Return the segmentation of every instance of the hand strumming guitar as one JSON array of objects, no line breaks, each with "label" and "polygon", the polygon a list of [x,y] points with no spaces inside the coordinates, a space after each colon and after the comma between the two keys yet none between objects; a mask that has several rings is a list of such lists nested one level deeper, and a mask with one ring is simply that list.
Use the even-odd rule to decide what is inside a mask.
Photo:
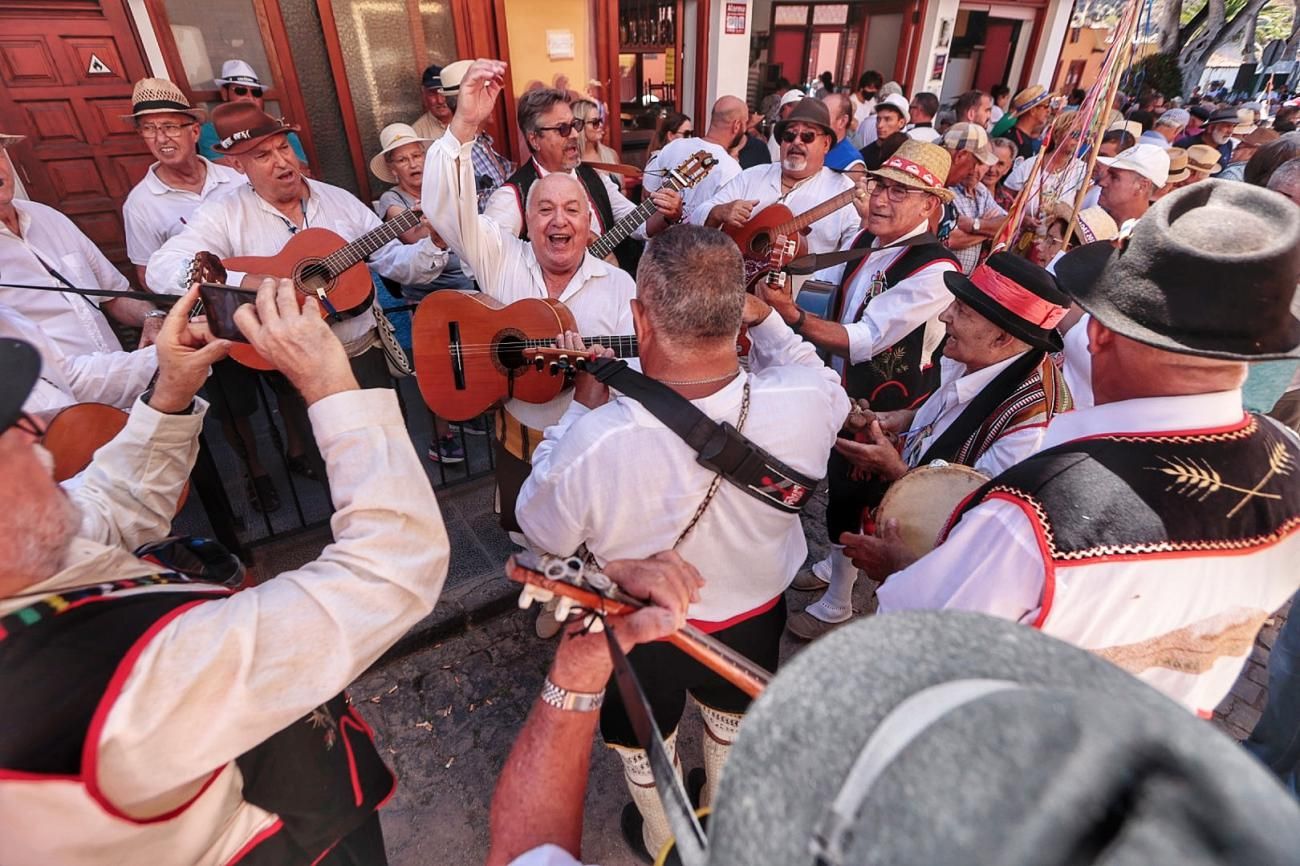
[{"label": "hand strumming guitar", "polygon": [[741,199],[713,206],[706,220],[706,225],[712,227],[727,227],[739,228],[745,225],[748,221],[759,201]]},{"label": "hand strumming guitar", "polygon": [[463,143],[472,141],[492,113],[499,95],[504,86],[504,78],[507,64],[498,60],[478,59],[472,64],[461,82],[455,114],[449,128],[457,140]]}]

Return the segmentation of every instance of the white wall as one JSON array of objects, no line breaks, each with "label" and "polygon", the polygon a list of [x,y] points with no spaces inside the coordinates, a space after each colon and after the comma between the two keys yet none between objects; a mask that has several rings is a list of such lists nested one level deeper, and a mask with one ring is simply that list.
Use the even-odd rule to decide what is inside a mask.
[{"label": "white wall", "polygon": [[[709,57],[708,100],[709,106],[721,96],[728,95],[746,98],[748,84],[750,36],[754,26],[752,0],[745,0],[746,12],[745,32],[741,34],[725,34],[727,0],[712,0],[709,27]],[[696,118],[696,123],[707,122],[707,118]]]},{"label": "white wall", "polygon": [[[1045,20],[1044,29],[1038,45],[1037,56],[1030,59],[1029,84],[1041,84],[1049,88],[1052,83],[1061,48],[1065,40],[1073,8],[1073,0],[1051,0],[1045,12]],[[1022,38],[1029,39],[1029,33]]]},{"label": "white wall", "polygon": [[940,93],[942,89],[942,81],[929,79],[937,54],[949,55],[951,48],[939,48],[937,44],[940,20],[949,20],[948,38],[950,43],[956,27],[959,0],[938,0],[929,4],[919,43],[919,60],[912,81],[900,82],[904,87],[908,96],[921,91]]}]

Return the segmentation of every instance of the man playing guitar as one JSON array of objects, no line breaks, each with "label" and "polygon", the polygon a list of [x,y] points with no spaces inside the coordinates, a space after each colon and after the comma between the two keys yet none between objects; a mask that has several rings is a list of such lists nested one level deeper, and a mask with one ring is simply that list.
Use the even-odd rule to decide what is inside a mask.
[{"label": "man playing guitar", "polygon": [[[506,65],[498,60],[478,60],[462,80],[456,112],[446,133],[429,149],[421,194],[431,226],[474,273],[484,294],[504,304],[526,298],[551,298],[563,302],[573,314],[580,331],[589,334],[616,335],[632,333],[631,301],[636,288],[629,274],[592,256],[586,251],[592,216],[582,184],[564,171],[545,175],[530,186],[525,204],[528,241],[519,240],[515,231],[478,212],[470,150],[480,127],[490,116],[503,84]],[[496,466],[503,528],[516,533],[515,498],[530,470],[532,451],[542,440],[542,431],[560,420],[573,397],[567,390],[546,404],[529,404],[517,399],[508,400],[499,418]]]},{"label": "man playing guitar", "polygon": [[[725,228],[742,228],[752,217],[770,205],[783,204],[794,214],[802,213],[856,186],[851,178],[825,167],[824,158],[836,140],[825,104],[809,97],[796,105],[790,116],[776,125],[774,135],[780,142],[781,162],[747,168],[711,196],[693,208],[688,220],[695,224]],[[866,211],[865,196],[811,224],[805,241],[809,253],[825,253],[847,247],[859,230]]]}]

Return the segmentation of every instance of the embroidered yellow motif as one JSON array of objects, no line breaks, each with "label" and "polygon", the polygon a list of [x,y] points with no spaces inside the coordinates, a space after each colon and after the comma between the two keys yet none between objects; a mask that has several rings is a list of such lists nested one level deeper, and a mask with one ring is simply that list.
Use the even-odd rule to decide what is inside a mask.
[{"label": "embroidered yellow motif", "polygon": [[1242,499],[1226,515],[1231,517],[1253,498],[1282,499],[1280,494],[1260,492],[1262,488],[1277,474],[1286,475],[1293,469],[1292,459],[1282,443],[1278,442],[1270,450],[1270,468],[1263,478],[1251,488],[1243,487],[1224,481],[1220,472],[1205,460],[1198,461],[1193,458],[1158,458],[1166,465],[1155,467],[1144,467],[1149,470],[1163,473],[1174,479],[1166,489],[1191,498],[1198,502],[1203,502],[1210,496],[1221,491],[1228,491],[1243,494]]}]

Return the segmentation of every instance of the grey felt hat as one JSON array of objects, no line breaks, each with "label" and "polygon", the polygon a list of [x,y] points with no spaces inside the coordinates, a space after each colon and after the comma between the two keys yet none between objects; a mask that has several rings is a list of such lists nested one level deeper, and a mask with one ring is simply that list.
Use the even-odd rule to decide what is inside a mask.
[{"label": "grey felt hat", "polygon": [[[1268,772],[1229,738],[1132,676],[1091,654],[1019,624],[963,611],[883,614],[832,632],[793,658],[746,714],[722,777],[709,827],[709,866],[794,866],[798,864],[916,864],[920,866],[1054,866],[1058,864],[1252,864],[1258,866],[1296,862],[1300,845],[1300,808]],[[857,787],[861,796],[836,797]]]},{"label": "grey felt hat", "polygon": [[0,379],[0,434],[8,429],[21,415],[23,406],[32,391],[42,369],[42,358],[34,346],[22,340],[3,338],[0,342],[0,370],[4,371]]},{"label": "grey felt hat", "polygon": [[1177,190],[1159,200],[1136,224],[1122,249],[1103,241],[1075,248],[1055,264],[1058,284],[1082,307],[1113,332],[1166,351],[1227,360],[1250,361],[1300,357],[1300,322],[1290,311],[1300,273],[1300,208],[1281,194],[1244,183],[1209,179]]}]

